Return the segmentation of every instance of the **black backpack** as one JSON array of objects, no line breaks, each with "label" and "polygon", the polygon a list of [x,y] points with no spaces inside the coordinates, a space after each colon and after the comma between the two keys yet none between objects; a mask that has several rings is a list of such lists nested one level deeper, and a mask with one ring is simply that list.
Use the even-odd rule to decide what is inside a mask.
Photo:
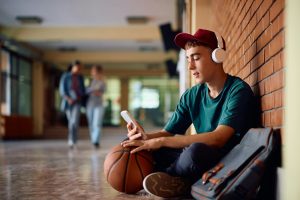
[{"label": "black backpack", "polygon": [[231,200],[252,199],[256,198],[257,192],[262,181],[262,178],[266,171],[269,161],[277,146],[279,140],[271,128],[252,128],[245,134],[240,143],[231,150],[216,166],[204,173],[201,179],[192,185],[191,193],[194,198],[203,200],[214,199]]}]

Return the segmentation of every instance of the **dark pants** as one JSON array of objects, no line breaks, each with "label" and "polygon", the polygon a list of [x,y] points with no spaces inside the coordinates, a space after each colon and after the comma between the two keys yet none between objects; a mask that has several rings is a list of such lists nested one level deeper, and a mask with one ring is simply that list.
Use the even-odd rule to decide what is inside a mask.
[{"label": "dark pants", "polygon": [[178,176],[187,178],[193,183],[201,178],[202,174],[209,169],[215,165],[220,159],[222,155],[219,151],[206,145],[202,143],[195,143],[183,149],[165,148],[165,147],[155,151],[153,153],[155,164],[156,171],[162,171],[174,176]]}]

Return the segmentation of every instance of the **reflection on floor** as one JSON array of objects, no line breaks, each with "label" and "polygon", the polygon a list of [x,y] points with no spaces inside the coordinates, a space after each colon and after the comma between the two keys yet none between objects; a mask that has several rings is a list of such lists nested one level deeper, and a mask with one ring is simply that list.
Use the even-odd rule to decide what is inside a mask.
[{"label": "reflection on floor", "polygon": [[130,195],[119,193],[109,186],[104,177],[103,172],[103,163],[105,156],[109,149],[124,138],[124,128],[106,128],[101,143],[101,148],[96,151],[87,139],[79,140],[78,147],[76,150],[69,150],[66,140],[43,140],[21,141],[0,141],[0,199],[24,199],[28,200],[43,199],[99,199],[103,200],[128,199],[153,199],[153,197],[149,196],[142,190],[136,195]]}]

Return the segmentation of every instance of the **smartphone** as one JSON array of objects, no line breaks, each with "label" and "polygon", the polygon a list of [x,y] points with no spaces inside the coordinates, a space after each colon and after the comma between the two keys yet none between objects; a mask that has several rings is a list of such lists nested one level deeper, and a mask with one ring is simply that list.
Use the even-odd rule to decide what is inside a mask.
[{"label": "smartphone", "polygon": [[140,130],[142,134],[142,138],[145,139],[146,139],[146,136],[143,128],[134,118],[127,110],[122,110],[124,111],[120,111],[122,112],[120,113],[123,118],[127,123],[131,123]]},{"label": "smartphone", "polygon": [[139,127],[140,127],[140,126],[136,120],[134,118],[127,110],[122,110],[124,111],[120,111],[122,112],[120,113],[124,120],[128,123],[132,123],[134,126]]}]

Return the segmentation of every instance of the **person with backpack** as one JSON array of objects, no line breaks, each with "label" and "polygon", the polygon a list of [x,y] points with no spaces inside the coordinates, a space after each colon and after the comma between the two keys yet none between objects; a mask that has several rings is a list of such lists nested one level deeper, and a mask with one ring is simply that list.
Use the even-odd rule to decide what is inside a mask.
[{"label": "person with backpack", "polygon": [[[157,172],[151,174],[144,178],[143,183],[145,191],[152,195],[165,198],[180,197],[190,194],[192,184],[199,180],[204,172],[212,167],[241,140],[243,136],[254,123],[253,113],[254,109],[254,95],[249,85],[239,78],[226,73],[223,68],[223,62],[226,57],[226,48],[224,39],[218,33],[208,30],[202,29],[198,29],[194,35],[186,33],[181,33],[177,34],[174,40],[175,44],[186,51],[186,56],[188,68],[197,84],[185,92],[181,97],[175,111],[163,129],[152,133],[145,133],[131,124],[127,124],[128,132],[128,140],[121,143],[124,147],[133,146],[137,147],[130,152],[133,153],[143,150],[152,150],[155,163],[155,168]],[[196,133],[191,135],[184,134],[193,123]]]},{"label": "person with backpack", "polygon": [[85,89],[83,77],[81,74],[81,62],[77,60],[72,63],[71,70],[62,77],[60,83],[59,91],[62,98],[61,107],[62,111],[66,112],[66,114],[68,121],[68,144],[71,149],[73,149],[77,142],[78,129],[80,120],[80,110],[82,105],[82,101],[85,94]]}]

